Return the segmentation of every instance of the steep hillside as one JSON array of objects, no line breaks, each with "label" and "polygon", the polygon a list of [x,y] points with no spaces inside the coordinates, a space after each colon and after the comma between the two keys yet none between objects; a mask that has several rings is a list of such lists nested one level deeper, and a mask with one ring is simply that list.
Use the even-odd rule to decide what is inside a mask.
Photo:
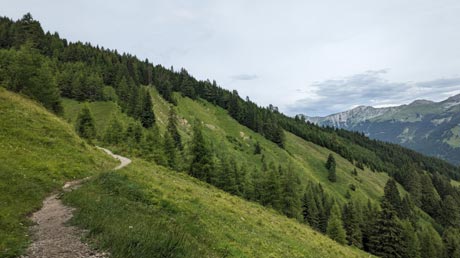
[{"label": "steep hillside", "polygon": [[75,134],[73,128],[68,124],[36,103],[4,89],[0,87],[0,202],[1,206],[0,213],[0,257],[13,257],[20,253],[27,245],[28,237],[27,227],[29,223],[26,216],[40,207],[45,196],[57,189],[66,181],[91,175],[112,167],[116,162],[109,158],[101,152],[88,145]]},{"label": "steep hillside", "polygon": [[[103,174],[93,182],[65,196],[66,202],[80,209],[73,222],[90,229],[90,239],[113,252],[113,257],[152,257],[152,252],[174,253],[179,257],[282,257],[287,254],[291,257],[335,257],[339,256],[356,257],[369,257],[363,251],[340,245],[312,229],[274,211],[230,195],[191,177],[136,159],[134,165],[122,171]],[[27,246],[27,221],[25,215],[40,207],[41,201],[47,194],[61,186],[64,181],[87,176],[112,167],[115,163],[102,153],[89,146],[75,135],[71,126],[31,101],[0,88],[2,126],[0,135],[2,147],[1,158],[6,161],[1,164],[2,202],[7,205],[2,208],[1,257],[13,257]],[[185,99],[180,99],[180,103],[200,111],[213,109],[222,116],[211,115],[208,121],[218,125],[225,122],[227,126],[233,126],[236,136],[243,132],[260,139],[268,156],[275,158],[275,154],[269,154],[271,143],[225,116],[225,112],[205,103],[192,105]],[[103,112],[118,112],[116,106],[106,102],[89,104],[94,114],[104,118]],[[66,109],[76,111],[81,104],[70,101],[64,101]],[[11,153],[17,153],[17,158],[11,159]],[[97,124],[104,125],[104,119],[100,119]],[[219,136],[228,134],[223,130]],[[185,122],[182,130],[187,131]]]},{"label": "steep hillside", "polygon": [[[73,155],[73,149],[79,149],[81,155],[99,154],[72,133],[72,127],[89,142],[102,145],[135,160],[132,168],[118,172],[104,173],[89,185],[67,196],[68,203],[81,208],[74,222],[90,230],[90,240],[119,257],[186,256],[274,256],[302,256],[333,251],[330,256],[348,256],[339,245],[326,246],[326,250],[317,251],[325,234],[343,246],[350,245],[382,257],[441,257],[447,252],[458,252],[460,221],[460,188],[453,186],[460,178],[460,168],[436,158],[428,157],[397,145],[369,139],[362,134],[341,129],[325,128],[305,122],[304,117],[288,117],[273,106],[261,107],[248,98],[242,99],[236,91],[225,90],[212,80],[197,80],[184,69],[176,70],[140,60],[136,56],[79,42],[73,43],[60,38],[58,34],[44,34],[39,23],[28,14],[18,21],[0,17],[0,27],[9,33],[0,33],[0,85],[36,100],[55,114],[64,115],[71,126],[47,112],[65,127],[55,135],[59,140],[48,141],[50,121],[36,121],[38,129],[16,135],[13,127],[6,126],[12,139],[19,136],[24,148],[45,137],[41,147],[59,143],[72,145],[38,150],[59,159],[59,171],[68,176],[66,167],[74,163],[59,155]],[[278,236],[279,228],[255,230],[266,242],[258,244],[256,239],[246,237],[253,222],[234,209],[247,205],[253,205],[278,214],[276,220],[293,222],[302,234],[319,236],[307,244],[300,236],[287,232]],[[411,124],[420,118],[407,115],[411,109],[434,112],[420,106],[428,103],[417,101],[402,115]],[[258,225],[273,225],[264,212],[250,211]],[[215,191],[238,201],[220,204],[220,199],[207,200]],[[28,164],[30,159],[22,160],[9,153],[4,156],[10,164]],[[13,117],[33,115],[22,120],[33,120],[41,117],[28,110]],[[82,158],[79,162],[86,171],[97,163]],[[40,168],[55,164],[40,155]],[[50,180],[46,178],[36,184],[47,187]],[[26,132],[28,123],[24,122],[17,127]],[[15,192],[11,189],[6,198],[15,199]],[[445,141],[456,145],[456,137]],[[57,187],[59,178],[51,178]],[[238,219],[250,223],[237,224]],[[37,168],[33,175],[41,175]]]},{"label": "steep hillside", "polygon": [[114,257],[236,257],[369,257],[369,255],[357,249],[342,246],[308,227],[261,206],[231,195],[182,173],[173,172],[140,160],[134,160],[132,165],[120,171],[107,173],[77,190],[65,195],[64,199],[69,204],[78,208],[74,223],[90,230],[90,236],[100,247],[109,249]]},{"label": "steep hillside", "polygon": [[322,126],[331,126],[364,133],[371,138],[396,143],[428,155],[442,158],[456,164],[460,164],[460,94],[440,102],[434,102],[423,100],[418,100],[408,105],[404,105],[396,107],[380,108],[361,106],[348,111],[330,115],[325,117],[306,117],[308,121],[315,123]]},{"label": "steep hillside", "polygon": [[[365,202],[369,199],[377,204],[383,194],[383,188],[389,178],[387,174],[372,172],[367,168],[359,169],[359,175],[355,176],[351,173],[356,167],[348,161],[336,154],[338,179],[336,183],[331,183],[327,178],[328,173],[324,165],[327,158],[331,151],[325,148],[306,141],[290,133],[286,133],[286,150],[282,149],[259,134],[240,124],[228,115],[227,111],[203,100],[195,101],[177,94],[176,98],[178,104],[176,108],[180,120],[179,129],[185,142],[191,141],[192,132],[191,125],[195,120],[199,120],[203,125],[203,132],[218,155],[228,156],[241,163],[249,169],[256,167],[261,167],[263,162],[292,166],[304,183],[310,182],[321,183],[326,191],[333,195],[339,202],[343,203],[347,201],[345,197],[347,192],[352,194],[354,199]],[[110,102],[93,102],[88,104],[96,119],[98,134],[103,134],[110,119],[110,114],[114,114],[122,120],[130,120],[125,115],[121,113],[115,104]],[[150,91],[153,99],[155,113],[158,118],[158,126],[161,133],[166,130],[168,111],[173,106],[162,99],[152,87]],[[79,103],[75,101],[67,100],[63,104],[66,118],[70,121],[75,121],[78,111],[83,107],[84,103]],[[262,154],[254,154],[255,143],[259,143],[262,149]],[[351,191],[350,185],[356,186],[356,191]]]}]

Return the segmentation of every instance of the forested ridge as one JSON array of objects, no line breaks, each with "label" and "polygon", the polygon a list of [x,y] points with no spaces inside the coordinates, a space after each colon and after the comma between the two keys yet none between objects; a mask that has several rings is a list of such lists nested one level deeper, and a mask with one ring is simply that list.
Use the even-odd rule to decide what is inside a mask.
[{"label": "forested ridge", "polygon": [[[460,179],[460,169],[439,159],[428,157],[396,145],[369,139],[362,134],[330,128],[323,128],[304,121],[305,117],[297,116],[293,118],[283,114],[274,106],[260,107],[248,98],[244,99],[239,96],[237,91],[226,90],[209,80],[197,80],[184,69],[166,68],[128,54],[81,42],[68,42],[56,33],[44,32],[39,23],[28,14],[16,22],[6,17],[0,18],[0,85],[7,89],[30,97],[58,115],[62,114],[62,97],[83,101],[112,101],[118,104],[122,111],[135,120],[125,128],[114,116],[102,139],[97,139],[92,115],[88,108],[83,108],[77,119],[76,130],[80,136],[90,141],[99,140],[107,144],[124,146],[139,156],[178,171],[185,171],[192,176],[216,186],[230,193],[272,208],[289,217],[294,218],[329,236],[340,243],[354,246],[383,257],[458,257],[460,253],[460,189],[451,185],[450,179]],[[285,147],[285,131],[337,153],[355,165],[354,174],[366,167],[377,173],[386,171],[392,178],[387,183],[384,194],[378,207],[370,203],[357,203],[351,200],[342,205],[322,189],[322,185],[312,182],[303,185],[294,171],[295,167],[263,162],[262,166],[253,168],[248,164],[241,164],[222,153],[215,154],[202,134],[201,122],[193,121],[192,139],[190,143],[183,142],[177,128],[179,121],[174,108],[170,108],[165,135],[161,135],[155,125],[156,120],[148,87],[155,87],[164,99],[173,105],[177,104],[174,96],[178,93],[193,100],[203,99],[228,111],[229,115],[241,124],[264,136],[281,148]],[[336,183],[336,165],[333,153],[325,163],[330,183]],[[421,227],[422,210],[432,218],[430,227]],[[263,150],[256,143],[253,154],[263,156]],[[409,194],[400,194],[396,184],[400,183]],[[154,147],[156,142],[161,142],[161,148]]]}]

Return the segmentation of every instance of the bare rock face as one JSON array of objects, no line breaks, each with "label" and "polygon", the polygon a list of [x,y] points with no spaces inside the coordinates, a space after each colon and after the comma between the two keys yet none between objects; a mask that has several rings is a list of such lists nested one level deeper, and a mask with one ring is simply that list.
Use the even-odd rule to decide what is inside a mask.
[{"label": "bare rock face", "polygon": [[306,117],[306,120],[316,124],[323,125],[331,126],[339,128],[347,128],[347,127],[357,123],[375,118],[382,115],[396,111],[395,107],[380,108],[376,108],[369,106],[359,106],[350,110],[334,114],[324,117]]}]

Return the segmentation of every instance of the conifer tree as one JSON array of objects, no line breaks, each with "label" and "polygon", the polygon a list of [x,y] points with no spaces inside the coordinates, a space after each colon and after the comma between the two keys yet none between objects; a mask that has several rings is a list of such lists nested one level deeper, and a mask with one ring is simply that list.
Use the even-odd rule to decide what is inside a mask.
[{"label": "conifer tree", "polygon": [[15,51],[11,50],[5,53],[7,55],[2,57],[2,66],[5,65],[5,67],[0,67],[1,76],[0,81],[3,81],[7,87],[7,89],[24,94],[41,103],[46,108],[57,114],[62,114],[62,108],[59,91],[55,78],[52,63],[44,58],[40,53],[29,44],[26,44],[21,47],[19,51]]},{"label": "conifer tree", "polygon": [[266,175],[264,188],[265,192],[263,196],[262,203],[265,205],[270,206],[276,210],[281,211],[282,206],[281,203],[281,185],[279,173],[273,163],[271,163],[269,167],[268,173]]},{"label": "conifer tree", "polygon": [[139,147],[139,143],[140,144],[143,137],[143,132],[141,124],[138,122],[132,122],[128,124],[128,127],[126,133],[129,140],[134,146],[132,147]]},{"label": "conifer tree", "polygon": [[281,202],[283,207],[282,210],[283,214],[291,218],[300,218],[301,214],[301,196],[298,195],[301,191],[301,183],[299,177],[294,172],[290,163],[288,168],[282,175],[281,182],[282,186],[282,198]]},{"label": "conifer tree", "polygon": [[440,214],[441,212],[440,220],[443,225],[447,228],[447,227],[451,227],[460,228],[460,209],[457,203],[454,198],[450,195],[446,195],[448,196],[445,196],[441,206],[442,208]]},{"label": "conifer tree", "polygon": [[331,154],[329,154],[327,161],[325,166],[328,171],[328,177],[329,181],[334,182],[338,181],[337,180],[336,171],[336,164],[334,156]]},{"label": "conifer tree", "polygon": [[337,178],[335,166],[331,166],[328,170],[328,180],[331,182],[336,182],[337,180]]},{"label": "conifer tree", "polygon": [[112,115],[111,119],[108,126],[107,127],[103,138],[106,143],[111,144],[116,144],[114,145],[121,143],[123,139],[123,127],[118,118],[114,115]]},{"label": "conifer tree", "polygon": [[332,153],[331,152],[328,156],[325,166],[328,170],[333,167],[335,170],[336,164],[336,162],[334,157]]},{"label": "conifer tree", "polygon": [[396,212],[393,207],[388,201],[384,200],[382,203],[382,209],[374,225],[373,226],[368,245],[370,252],[378,256],[385,257],[402,257],[403,253],[402,237],[402,233],[399,221],[397,217]]},{"label": "conifer tree", "polygon": [[302,199],[302,206],[303,212],[304,222],[308,223],[312,228],[319,230],[320,228],[319,213],[314,196],[310,188],[308,187],[305,192]]},{"label": "conifer tree", "polygon": [[419,237],[421,249],[420,252],[422,258],[442,257],[443,249],[442,240],[437,231],[430,225],[429,225],[420,232]]},{"label": "conifer tree", "polygon": [[350,201],[344,206],[343,215],[343,221],[344,227],[346,231],[346,234],[347,244],[355,246],[359,248],[362,248],[362,233],[360,227],[360,217],[356,208],[355,207],[354,202]]},{"label": "conifer tree", "polygon": [[217,182],[217,186],[223,190],[232,194],[237,194],[238,190],[236,184],[235,174],[232,170],[232,166],[231,166],[229,161],[226,157],[222,157],[220,160],[219,169],[220,170],[218,175]]},{"label": "conifer tree", "polygon": [[86,139],[90,140],[90,141],[96,137],[96,130],[93,116],[92,115],[88,106],[84,105],[79,114],[76,121],[76,131],[79,136]]},{"label": "conifer tree", "polygon": [[163,139],[161,138],[159,130],[157,126],[154,126],[146,131],[145,136],[141,144],[141,152],[143,157],[150,161],[154,161],[160,165],[167,166],[167,162],[164,153]]},{"label": "conifer tree", "polygon": [[460,229],[451,227],[449,227],[444,231],[442,239],[443,239],[444,249],[444,253],[443,257],[447,258],[456,257],[460,257]]},{"label": "conifer tree", "polygon": [[422,174],[421,177],[421,204],[422,204],[421,208],[431,216],[434,217],[438,217],[439,215],[440,208],[439,199],[437,196],[436,190],[433,185],[430,176],[426,174]]},{"label": "conifer tree", "polygon": [[401,206],[401,210],[399,216],[402,219],[406,219],[411,221],[415,223],[417,219],[416,214],[414,209],[415,205],[414,205],[410,196],[411,195],[407,195],[402,199]]},{"label": "conifer tree", "polygon": [[166,131],[163,138],[163,144],[166,161],[168,167],[175,170],[178,170],[178,151],[175,145],[175,142],[169,131]]},{"label": "conifer tree", "polygon": [[255,145],[254,152],[255,155],[260,154],[261,154],[262,150],[261,146],[260,145],[259,141],[257,141]]},{"label": "conifer tree", "polygon": [[403,220],[402,222],[401,220],[402,236],[402,242],[403,250],[402,257],[406,258],[420,258],[420,243],[418,237],[414,228],[411,222],[407,220]]},{"label": "conifer tree", "polygon": [[367,204],[364,208],[363,211],[363,218],[361,226],[362,232],[363,247],[365,251],[369,252],[371,248],[370,245],[370,240],[373,235],[374,224],[375,225],[376,224],[378,216],[378,212],[371,202],[369,198]]},{"label": "conifer tree", "polygon": [[327,224],[327,235],[332,239],[341,244],[345,244],[346,242],[346,233],[342,223],[341,214],[340,208],[339,207],[337,203],[334,203],[334,204],[331,209],[331,213]]},{"label": "conifer tree", "polygon": [[391,179],[389,179],[386,184],[384,188],[384,192],[383,201],[385,201],[392,205],[390,206],[397,212],[398,216],[401,212],[401,200],[397,186],[395,180]]},{"label": "conifer tree", "polygon": [[174,108],[172,106],[169,111],[168,118],[167,130],[172,138],[174,142],[174,146],[179,150],[182,150],[183,147],[182,144],[181,136],[178,131],[177,126],[178,122],[177,119],[177,115]]},{"label": "conifer tree", "polygon": [[192,161],[190,165],[189,171],[191,175],[195,177],[204,181],[209,181],[212,173],[213,167],[213,163],[212,154],[207,145],[203,136],[199,122],[196,123],[193,129],[193,137],[191,145],[191,149]]},{"label": "conifer tree", "polygon": [[150,93],[146,91],[143,98],[140,116],[140,120],[143,127],[146,128],[150,128],[154,125],[155,121],[155,116],[153,110],[153,106]]}]

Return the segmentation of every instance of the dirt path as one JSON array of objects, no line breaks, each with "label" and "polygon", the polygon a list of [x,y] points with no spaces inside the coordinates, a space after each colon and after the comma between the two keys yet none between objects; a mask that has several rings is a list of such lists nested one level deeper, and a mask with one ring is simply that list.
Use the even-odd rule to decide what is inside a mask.
[{"label": "dirt path", "polygon": [[[31,228],[34,236],[33,242],[29,247],[26,254],[23,258],[84,258],[109,257],[108,253],[94,251],[86,244],[81,242],[82,230],[72,226],[64,225],[72,216],[74,209],[64,205],[59,198],[60,194],[56,193],[46,198],[43,203],[43,207],[32,215],[32,221],[36,224]],[[120,165],[115,168],[115,170],[119,169],[131,163],[130,159],[117,155],[106,149],[97,147],[120,161]],[[70,191],[79,187],[83,182],[88,180],[89,178],[82,179],[68,182],[63,186],[63,191]]]}]

